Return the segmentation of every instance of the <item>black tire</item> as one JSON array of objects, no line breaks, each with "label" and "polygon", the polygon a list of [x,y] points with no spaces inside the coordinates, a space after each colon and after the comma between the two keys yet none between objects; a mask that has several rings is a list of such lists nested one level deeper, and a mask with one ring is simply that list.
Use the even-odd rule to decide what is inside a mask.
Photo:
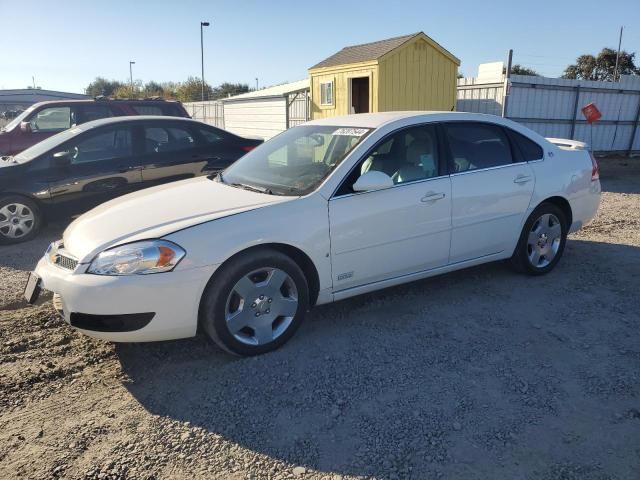
[{"label": "black tire", "polygon": [[[0,196],[0,211],[7,206],[14,204],[20,204],[26,206],[33,214],[34,219],[31,225],[31,229],[26,233],[17,237],[10,237],[8,228],[0,228],[0,245],[6,245],[20,243],[33,239],[37,234],[43,223],[43,216],[37,204],[29,198],[17,195]],[[5,221],[5,216],[0,213],[0,222]]]},{"label": "black tire", "polygon": [[[525,223],[516,248],[511,259],[511,265],[516,271],[530,275],[542,275],[552,271],[562,256],[566,243],[568,228],[566,215],[563,210],[554,204],[550,203],[542,203],[533,211]],[[546,265],[542,266],[534,266],[529,259],[529,254],[528,237],[533,228],[535,223],[545,214],[550,214],[556,217],[559,221],[561,232],[560,242],[556,253],[552,260]]]},{"label": "black tire", "polygon": [[[243,356],[252,356],[268,352],[277,349],[289,340],[295,333],[301,324],[309,306],[309,293],[308,284],[303,272],[296,262],[286,255],[276,250],[268,248],[262,248],[249,251],[238,255],[227,262],[216,273],[205,289],[200,306],[199,317],[200,324],[207,336],[223,349],[230,353]],[[227,325],[226,318],[227,300],[231,294],[237,282],[245,276],[256,270],[270,268],[276,268],[285,272],[296,285],[298,305],[293,319],[285,331],[272,341],[261,345],[249,345],[238,340],[232,333]]]}]

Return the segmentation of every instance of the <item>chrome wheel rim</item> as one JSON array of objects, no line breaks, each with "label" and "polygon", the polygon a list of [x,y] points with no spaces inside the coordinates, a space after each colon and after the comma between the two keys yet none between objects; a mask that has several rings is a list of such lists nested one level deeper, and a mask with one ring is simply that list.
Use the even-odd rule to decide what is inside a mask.
[{"label": "chrome wheel rim", "polygon": [[20,238],[26,236],[33,229],[35,222],[35,214],[27,205],[15,202],[4,205],[0,210],[0,234],[7,238],[14,239]]},{"label": "chrome wheel rim", "polygon": [[562,228],[559,220],[554,214],[544,214],[534,222],[528,237],[527,248],[528,259],[531,265],[536,268],[543,268],[549,265],[556,256],[560,247],[562,236]]},{"label": "chrome wheel rim", "polygon": [[298,306],[298,293],[295,283],[287,273],[277,268],[262,268],[251,272],[241,278],[232,289],[227,299],[225,309],[225,316],[226,324],[230,332],[236,339],[244,344],[255,346],[267,344],[277,339],[289,328],[295,316]]}]

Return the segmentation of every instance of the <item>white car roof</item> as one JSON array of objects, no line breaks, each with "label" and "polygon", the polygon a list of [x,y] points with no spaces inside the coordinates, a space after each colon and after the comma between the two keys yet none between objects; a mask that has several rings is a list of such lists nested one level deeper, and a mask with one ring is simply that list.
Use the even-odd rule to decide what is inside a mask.
[{"label": "white car roof", "polygon": [[352,127],[373,128],[378,128],[384,125],[395,121],[417,117],[429,117],[428,120],[436,121],[439,120],[469,120],[488,121],[496,123],[503,123],[502,118],[493,115],[463,112],[435,111],[398,111],[396,112],[387,112],[356,114],[313,120],[307,123],[311,125],[346,126]]}]

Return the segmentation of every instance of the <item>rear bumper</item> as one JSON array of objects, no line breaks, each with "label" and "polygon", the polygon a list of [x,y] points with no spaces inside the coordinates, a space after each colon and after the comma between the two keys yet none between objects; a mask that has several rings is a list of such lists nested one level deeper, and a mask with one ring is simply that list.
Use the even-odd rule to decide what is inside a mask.
[{"label": "rear bumper", "polygon": [[42,280],[42,288],[55,294],[55,304],[67,323],[90,336],[116,342],[140,342],[166,340],[190,337],[196,334],[200,299],[206,285],[215,270],[215,266],[192,268],[157,274],[125,276],[102,276],[77,272],[83,268],[81,264],[74,272],[55,266],[45,257],[39,261],[35,271]]},{"label": "rear bumper", "polygon": [[590,186],[589,191],[578,197],[572,198],[570,201],[573,217],[572,225],[570,226],[569,233],[576,232],[589,223],[597,214],[601,198],[601,187],[599,181],[592,181]]}]

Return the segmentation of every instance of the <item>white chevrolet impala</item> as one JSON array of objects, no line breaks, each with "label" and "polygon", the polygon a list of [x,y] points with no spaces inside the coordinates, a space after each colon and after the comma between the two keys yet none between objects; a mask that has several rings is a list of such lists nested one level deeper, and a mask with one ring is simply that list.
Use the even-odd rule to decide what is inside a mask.
[{"label": "white chevrolet impala", "polygon": [[51,245],[30,277],[24,295],[33,303],[42,289],[54,292],[54,303],[69,324],[87,334],[107,340],[129,342],[175,339],[195,335],[199,327],[226,351],[250,356],[275,349],[292,337],[310,307],[402,283],[506,258],[520,271],[536,276],[551,271],[562,255],[568,233],[576,231],[595,216],[601,196],[597,163],[579,142],[546,139],[516,123],[493,116],[466,113],[404,112],[354,115],[313,121],[289,130],[258,147],[217,176],[197,178],[145,190],[106,203],[76,219],[64,232],[63,239]]}]

